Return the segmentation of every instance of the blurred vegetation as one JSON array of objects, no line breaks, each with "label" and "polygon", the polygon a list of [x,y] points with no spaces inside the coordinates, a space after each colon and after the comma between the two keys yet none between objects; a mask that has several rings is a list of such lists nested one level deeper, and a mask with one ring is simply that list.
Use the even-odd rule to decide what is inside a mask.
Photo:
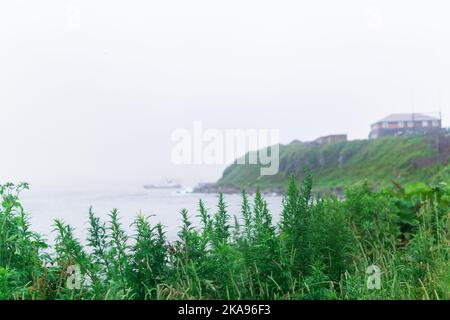
[{"label": "blurred vegetation", "polygon": [[[450,299],[449,230],[450,186],[446,182],[433,185],[422,183],[405,186],[398,185],[375,192],[367,183],[347,189],[343,201],[331,196],[313,199],[313,180],[308,174],[299,187],[295,177],[291,177],[284,199],[280,223],[274,224],[265,199],[259,191],[252,199],[244,191],[242,195],[242,209],[239,217],[231,218],[223,195],[219,196],[217,208],[212,214],[200,200],[198,213],[201,221],[201,226],[194,226],[187,211],[181,210],[182,223],[179,229],[178,240],[172,243],[167,240],[162,225],[151,223],[148,217],[138,216],[134,223],[134,233],[130,235],[124,233],[117,210],[113,210],[106,222],[100,220],[91,209],[88,216],[89,225],[84,246],[74,235],[72,227],[59,220],[54,222],[55,244],[50,249],[39,235],[31,231],[27,215],[19,200],[20,192],[29,187],[25,184],[0,186],[1,205],[0,213],[0,299]],[[381,290],[368,290],[366,269],[373,264],[381,269]],[[80,272],[80,288],[71,286],[67,267],[77,265]]]}]

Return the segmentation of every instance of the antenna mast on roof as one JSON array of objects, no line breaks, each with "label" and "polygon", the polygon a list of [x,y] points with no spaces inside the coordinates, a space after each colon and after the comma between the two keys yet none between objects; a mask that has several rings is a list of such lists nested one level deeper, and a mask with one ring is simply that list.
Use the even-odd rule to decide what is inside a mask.
[{"label": "antenna mast on roof", "polygon": [[438,101],[439,117],[440,125],[442,128],[442,116],[441,99],[441,88],[439,88],[438,91]]},{"label": "antenna mast on roof", "polygon": [[414,92],[415,91],[411,90],[411,99],[412,115],[411,113],[412,117],[412,132],[415,133],[415,115],[414,111],[415,107],[414,100]]}]

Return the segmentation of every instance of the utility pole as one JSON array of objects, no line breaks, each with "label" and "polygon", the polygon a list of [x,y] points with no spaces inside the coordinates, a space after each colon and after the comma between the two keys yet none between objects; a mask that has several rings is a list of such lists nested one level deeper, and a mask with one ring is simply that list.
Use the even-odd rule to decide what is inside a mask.
[{"label": "utility pole", "polygon": [[442,108],[441,110],[442,97],[441,88],[438,88],[438,101],[439,117],[439,123],[440,131],[442,128]]},{"label": "utility pole", "polygon": [[415,91],[411,90],[411,99],[412,115],[411,113],[412,117],[412,133],[415,134],[415,115],[414,110],[415,112],[414,96],[414,92]]}]

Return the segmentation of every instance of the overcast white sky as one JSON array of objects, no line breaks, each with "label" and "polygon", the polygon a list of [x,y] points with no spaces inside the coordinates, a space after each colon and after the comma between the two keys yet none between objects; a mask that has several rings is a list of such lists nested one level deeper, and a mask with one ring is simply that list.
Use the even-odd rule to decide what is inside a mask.
[{"label": "overcast white sky", "polygon": [[211,0],[120,1],[108,0],[1,0],[0,5],[0,122],[2,132],[0,158],[0,181],[25,180],[35,184],[70,183],[135,183],[156,182],[168,176],[190,182],[214,180],[220,176],[223,166],[174,166],[170,163],[171,133],[178,128],[191,128],[193,120],[202,120],[205,126],[223,128],[280,128],[282,142],[287,143],[294,139],[308,140],[327,133],[348,133],[351,138],[366,138],[372,122],[393,112],[444,112],[444,124],[450,124],[450,2],[446,0],[389,0],[385,1],[349,0],[284,1],[240,0],[215,1]]}]

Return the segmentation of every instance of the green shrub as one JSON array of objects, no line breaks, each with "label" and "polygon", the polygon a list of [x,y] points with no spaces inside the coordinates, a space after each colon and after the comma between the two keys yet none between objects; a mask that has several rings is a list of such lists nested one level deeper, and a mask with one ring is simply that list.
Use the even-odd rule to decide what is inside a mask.
[{"label": "green shrub", "polygon": [[[241,218],[235,217],[232,224],[224,196],[220,194],[216,213],[211,215],[203,202],[199,202],[200,227],[194,226],[186,209],[181,211],[182,223],[178,233],[178,240],[172,243],[167,240],[161,224],[151,224],[150,219],[140,215],[133,221],[134,231],[130,236],[123,230],[117,209],[112,211],[107,223],[101,221],[90,208],[86,247],[75,237],[73,228],[59,219],[54,222],[56,236],[53,248],[49,248],[39,235],[31,231],[26,214],[19,201],[19,193],[29,186],[8,184],[0,187],[2,202],[0,210],[0,299],[449,299],[450,285],[449,250],[449,213],[450,193],[448,185],[444,183],[433,186],[421,184],[377,191],[372,190],[367,183],[347,189],[344,200],[331,196],[319,198],[312,194],[312,177],[307,174],[301,185],[292,176],[283,203],[281,219],[278,225],[274,224],[266,201],[258,189],[252,204],[246,192],[242,194]],[[366,269],[374,264],[381,270],[382,282],[381,290],[368,290]],[[66,284],[72,276],[68,274],[68,266],[79,266],[80,288],[70,288]]]}]

